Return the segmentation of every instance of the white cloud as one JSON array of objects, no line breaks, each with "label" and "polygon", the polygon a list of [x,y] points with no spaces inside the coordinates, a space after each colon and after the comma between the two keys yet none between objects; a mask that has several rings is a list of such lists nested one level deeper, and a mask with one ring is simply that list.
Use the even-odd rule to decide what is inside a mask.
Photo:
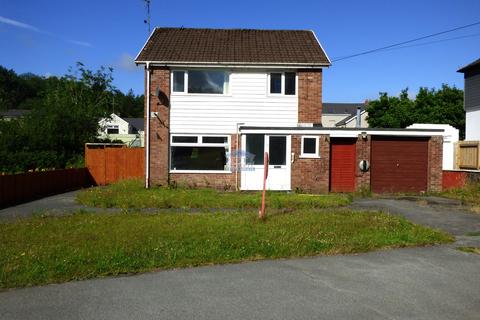
[{"label": "white cloud", "polygon": [[50,32],[42,30],[32,25],[22,22],[1,16],[0,17],[0,23],[6,24],[15,27],[20,28],[47,35],[57,38],[61,39],[69,43],[81,46],[89,47],[93,47],[93,45],[87,42],[69,39],[66,39],[56,35]]},{"label": "white cloud", "polygon": [[1,16],[0,17],[0,22],[6,24],[16,27],[22,28],[37,32],[42,33],[44,32],[41,30],[31,25],[24,23],[11,19]]},{"label": "white cloud", "polygon": [[115,64],[115,65],[118,69],[131,72],[140,70],[138,66],[134,63],[134,57],[127,53],[123,53],[119,58]]},{"label": "white cloud", "polygon": [[70,43],[82,46],[89,47],[93,47],[93,45],[91,43],[82,41],[72,40],[66,40]]}]

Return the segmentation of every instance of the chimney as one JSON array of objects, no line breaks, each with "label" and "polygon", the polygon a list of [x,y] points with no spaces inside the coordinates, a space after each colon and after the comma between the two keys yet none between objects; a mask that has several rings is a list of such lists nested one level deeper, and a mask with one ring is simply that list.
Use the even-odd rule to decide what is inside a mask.
[{"label": "chimney", "polygon": [[359,128],[361,127],[361,106],[357,106],[356,115],[356,127]]}]

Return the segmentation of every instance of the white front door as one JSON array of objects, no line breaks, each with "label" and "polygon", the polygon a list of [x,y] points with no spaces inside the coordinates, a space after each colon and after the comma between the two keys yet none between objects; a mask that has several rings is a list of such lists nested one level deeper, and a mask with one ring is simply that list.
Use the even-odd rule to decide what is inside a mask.
[{"label": "white front door", "polygon": [[264,152],[269,152],[269,169],[267,181],[267,190],[291,190],[291,163],[290,159],[291,141],[291,136],[287,135],[274,135],[252,134],[242,135],[242,150],[244,150],[241,163],[241,190],[260,190],[263,188],[264,162]]}]

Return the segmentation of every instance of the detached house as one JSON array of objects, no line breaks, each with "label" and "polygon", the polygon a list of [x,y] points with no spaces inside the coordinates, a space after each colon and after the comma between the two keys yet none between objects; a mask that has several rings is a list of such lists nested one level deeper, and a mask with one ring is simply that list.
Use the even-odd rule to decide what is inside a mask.
[{"label": "detached house", "polygon": [[302,190],[311,192],[350,191],[371,187],[374,192],[395,191],[437,191],[441,189],[442,171],[442,130],[408,129],[322,128],[322,72],[332,64],[313,31],[297,30],[196,29],[180,28],[156,28],[136,58],[135,63],[145,65],[146,101],[145,114],[146,184],[165,185],[171,183],[195,186],[208,186],[225,189],[258,190],[262,188],[264,152],[269,152],[269,173],[266,186],[272,190]]},{"label": "detached house", "polygon": [[464,73],[464,107],[466,114],[465,140],[480,140],[480,59],[479,59],[463,67],[456,72]]}]

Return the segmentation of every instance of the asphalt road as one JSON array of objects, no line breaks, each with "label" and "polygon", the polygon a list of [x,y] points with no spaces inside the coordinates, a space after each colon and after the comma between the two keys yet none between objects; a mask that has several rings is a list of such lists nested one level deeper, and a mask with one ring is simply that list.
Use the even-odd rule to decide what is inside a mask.
[{"label": "asphalt road", "polygon": [[193,319],[480,319],[480,256],[461,252],[449,246],[382,251],[358,255],[319,257],[300,259],[268,261],[157,272],[135,276],[100,279],[0,292],[0,319],[7,319]]}]

